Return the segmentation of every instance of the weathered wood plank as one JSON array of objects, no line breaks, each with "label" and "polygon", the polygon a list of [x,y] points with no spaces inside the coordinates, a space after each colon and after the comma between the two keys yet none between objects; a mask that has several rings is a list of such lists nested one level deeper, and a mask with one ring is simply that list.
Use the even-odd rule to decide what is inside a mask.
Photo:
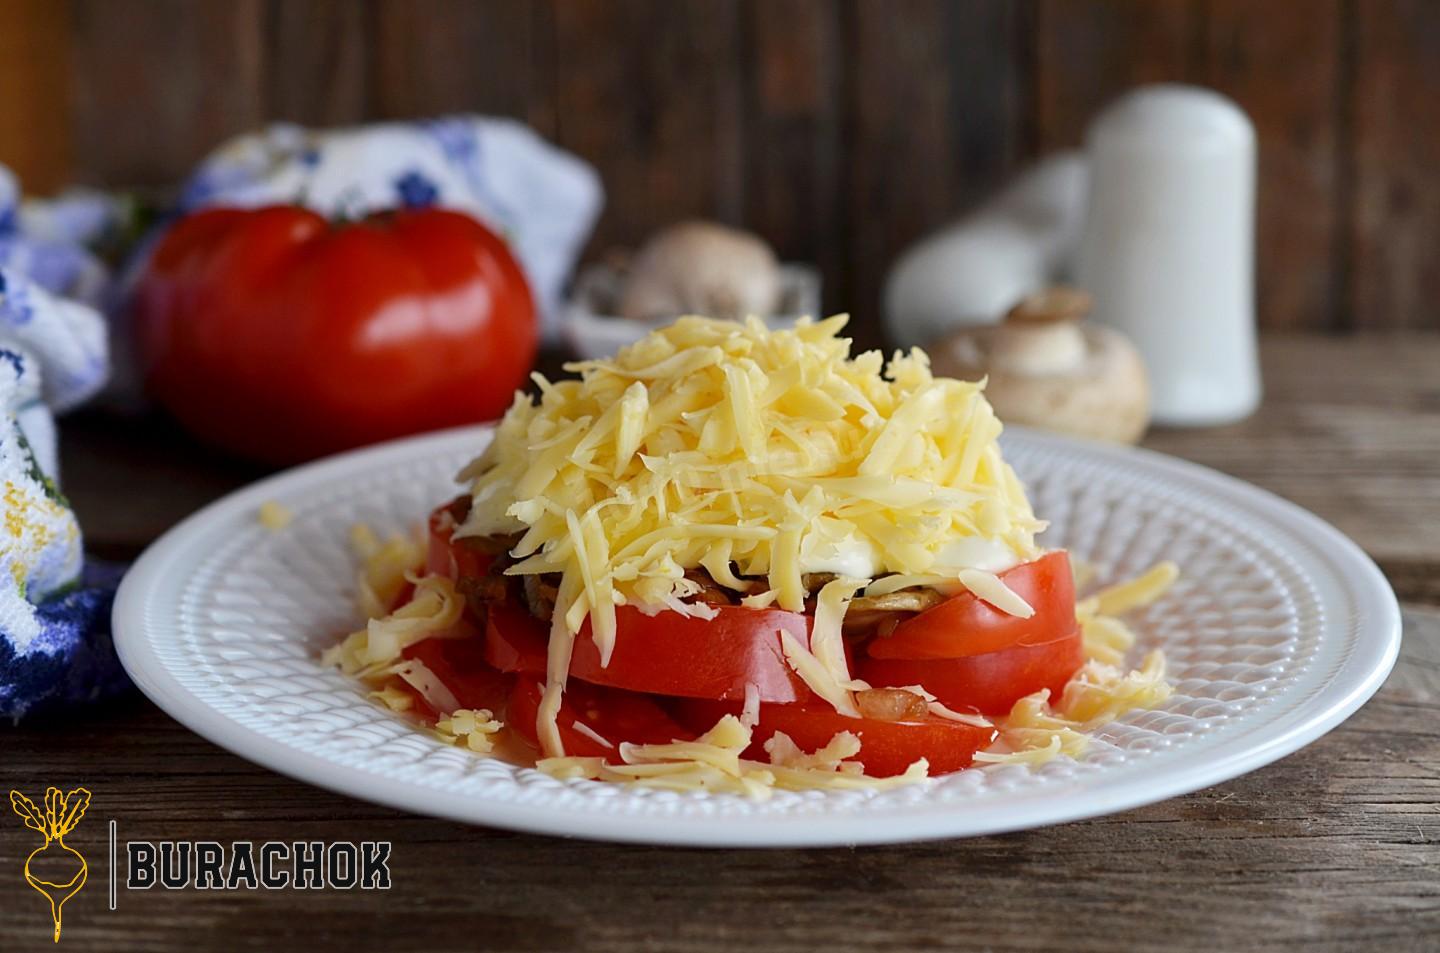
[{"label": "weathered wood plank", "polygon": [[547,33],[537,28],[537,7],[522,0],[505,0],[480,4],[461,0],[377,0],[373,38],[376,59],[373,91],[375,115],[384,118],[407,118],[466,112],[526,119],[546,133],[549,108],[537,84],[536,47],[551,41]]},{"label": "weathered wood plank", "polygon": [[1354,86],[1349,108],[1354,128],[1354,195],[1351,302],[1356,324],[1361,327],[1440,327],[1440,254],[1440,179],[1434,172],[1440,164],[1440,5],[1412,0],[1354,4]]},{"label": "weathered wood plank", "polygon": [[[1269,335],[1262,339],[1262,362],[1266,397],[1260,412],[1248,420],[1229,427],[1151,432],[1144,445],[1220,469],[1280,494],[1334,523],[1380,561],[1433,566],[1440,551],[1440,382],[1440,336],[1330,338],[1326,337]],[[1408,575],[1424,586],[1424,569]]]},{"label": "weathered wood plank", "polygon": [[114,186],[171,186],[181,179],[200,158],[229,136],[258,126],[264,119],[263,4],[258,0],[233,0],[223,3],[191,3],[180,0],[128,3],[77,0],[73,5],[74,43],[72,51],[74,172],[79,180]]},{"label": "weathered wood plank", "polygon": [[854,315],[852,329],[860,347],[878,345],[880,292],[886,270],[904,247],[962,212],[996,188],[1014,170],[1023,141],[1027,80],[1019,60],[1007,52],[1020,36],[1025,7],[1002,0],[950,3],[925,1],[907,3],[901,17],[891,5],[862,3],[846,8],[848,115],[843,146],[848,165],[845,181],[847,264],[839,285],[844,308]]},{"label": "weathered wood plank", "polygon": [[350,0],[309,0],[303,3],[269,0],[265,15],[265,69],[267,118],[282,119],[309,125],[326,126],[361,122],[367,117],[370,89],[369,6]]},{"label": "weathered wood plank", "polygon": [[[391,839],[393,888],[382,897],[354,892],[121,892],[118,912],[105,911],[102,875],[66,909],[67,950],[193,950],[197,937],[221,936],[229,950],[397,948],[437,950],[674,951],[956,950],[1199,953],[1217,950],[1424,951],[1440,932],[1440,705],[1434,673],[1440,661],[1440,610],[1414,609],[1406,614],[1405,656],[1382,692],[1342,727],[1294,756],[1229,783],[1112,817],[996,837],[851,850],[717,851],[626,847],[509,834],[402,815],[280,778],[218,750],[140,701],[114,706],[103,719],[64,719],[11,732],[0,768],[0,788],[83,784],[95,792],[90,811],[72,841],[96,861],[105,855],[105,818],[117,818],[121,839],[326,840]],[[48,934],[48,911],[14,885],[16,900],[0,904],[0,940],[22,949]],[[16,870],[31,847],[19,824],[0,824],[0,870]]]},{"label": "weathered wood plank", "polygon": [[739,224],[744,210],[739,67],[739,7],[693,0],[672,3],[649,0],[605,3],[588,1],[549,3],[553,17],[557,142],[594,163],[602,171],[608,202],[590,246],[592,252],[641,242],[654,229],[688,217],[706,217]]},{"label": "weathered wood plank", "polygon": [[783,259],[816,264],[829,282],[823,289],[826,312],[849,309],[843,284],[843,224],[840,203],[842,166],[840,89],[845,68],[841,54],[839,6],[829,0],[747,2],[744,8],[744,62],[745,224],[761,231]]},{"label": "weathered wood plank", "polygon": [[28,192],[45,193],[64,187],[70,176],[70,132],[68,115],[70,50],[70,8],[50,0],[9,0],[0,3],[0,163],[8,166]]},{"label": "weathered wood plank", "polygon": [[1199,60],[1193,79],[1233,97],[1255,123],[1259,148],[1257,231],[1257,314],[1262,325],[1270,327],[1340,327],[1346,317],[1340,291],[1347,262],[1341,259],[1337,235],[1342,163],[1339,116],[1342,33],[1340,0],[1283,0],[1258,4],[1244,0],[1209,0],[1201,27]]},{"label": "weathered wood plank", "polygon": [[1200,13],[1195,0],[1106,0],[1081,4],[1058,0],[1039,0],[1035,30],[1036,70],[1035,119],[1041,150],[1078,147],[1090,119],[1114,98],[1132,86],[1144,83],[1188,80],[1193,67],[1196,30]]}]

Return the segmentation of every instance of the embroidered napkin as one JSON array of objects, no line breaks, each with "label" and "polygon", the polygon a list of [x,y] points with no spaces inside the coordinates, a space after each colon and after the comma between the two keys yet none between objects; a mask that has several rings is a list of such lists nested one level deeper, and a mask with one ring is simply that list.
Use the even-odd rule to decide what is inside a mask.
[{"label": "embroidered napkin", "polygon": [[13,177],[0,166],[0,718],[15,718],[40,705],[98,697],[126,684],[109,642],[108,611],[119,573],[99,566],[86,573],[81,533],[74,514],[59,489],[54,414],[73,407],[101,389],[107,374],[107,339],[104,321],[95,309],[62,293],[98,300],[104,289],[104,268],[83,246],[66,241],[59,230],[37,235],[25,229]]}]

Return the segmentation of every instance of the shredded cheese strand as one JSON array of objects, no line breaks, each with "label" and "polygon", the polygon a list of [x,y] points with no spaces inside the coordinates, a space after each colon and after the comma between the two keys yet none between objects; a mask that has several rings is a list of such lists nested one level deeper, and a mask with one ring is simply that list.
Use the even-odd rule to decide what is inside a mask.
[{"label": "shredded cheese strand", "polygon": [[775,790],[882,790],[923,782],[928,775],[928,762],[921,758],[896,777],[876,778],[865,775],[861,764],[853,759],[862,748],[859,739],[849,731],[836,734],[828,743],[810,754],[801,750],[784,733],[776,733],[764,746],[772,761],[766,764],[741,757],[750,745],[753,731],[734,715],[722,717],[712,729],[694,741],[646,745],[621,744],[619,753],[623,763],[615,766],[595,757],[550,757],[536,762],[541,772],[562,780],[588,779],[615,782],[653,789],[738,794],[756,799],[768,799]]}]

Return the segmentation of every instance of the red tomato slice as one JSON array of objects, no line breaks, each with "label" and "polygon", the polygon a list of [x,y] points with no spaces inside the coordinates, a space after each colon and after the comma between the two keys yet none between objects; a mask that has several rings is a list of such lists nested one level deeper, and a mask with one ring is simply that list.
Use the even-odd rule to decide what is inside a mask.
[{"label": "red tomato slice", "polygon": [[617,638],[609,664],[603,667],[587,621],[576,640],[570,672],[572,676],[597,684],[657,694],[725,700],[744,700],[747,684],[754,684],[762,701],[783,703],[813,699],[813,694],[785,660],[780,634],[787,631],[808,647],[810,619],[805,614],[776,609],[754,609],[743,607],[718,607],[716,617],[708,620],[666,611],[650,616],[629,605],[616,608]]},{"label": "red tomato slice", "polygon": [[1080,629],[1076,627],[1067,635],[1043,644],[1019,645],[989,653],[949,659],[894,659],[868,658],[860,661],[857,676],[877,687],[922,686],[946,706],[957,711],[973,708],[988,714],[1005,714],[1017,699],[1047,687],[1055,697],[1084,662]]},{"label": "red tomato slice", "polygon": [[453,539],[456,523],[447,504],[436,509],[429,517],[429,532],[426,563],[426,573],[443,575],[453,580],[464,578],[476,578],[485,575],[494,557],[477,549],[464,539]]},{"label": "red tomato slice", "polygon": [[[850,731],[861,740],[861,750],[855,758],[863,764],[868,775],[882,778],[901,774],[918,758],[927,758],[931,775],[959,771],[971,765],[974,754],[994,741],[995,728],[973,726],[927,714],[922,720],[897,722],[842,716],[825,702],[814,702],[806,704],[760,705],[758,722],[745,757],[768,763],[769,758],[762,745],[778,731],[787,735],[801,748],[810,753],[828,743],[837,732]],[[738,714],[739,707],[731,703],[686,701],[679,704],[680,716],[692,730],[705,731],[725,714]]]},{"label": "red tomato slice", "polygon": [[[785,660],[779,633],[787,630],[808,645],[808,617],[783,610],[720,607],[714,620],[694,618],[667,611],[650,616],[632,607],[616,607],[617,633],[615,648],[608,666],[603,667],[588,622],[576,638],[569,675],[594,684],[653,694],[721,700],[744,700],[747,684],[754,684],[762,701],[784,703],[813,699],[814,695]],[[486,630],[486,659],[499,670],[545,674],[549,627],[512,602],[490,605]]]},{"label": "red tomato slice", "polygon": [[489,665],[484,658],[484,643],[477,632],[462,620],[466,634],[456,638],[428,638],[405,648],[401,656],[422,662],[455,697],[463,709],[488,709],[494,712],[501,711],[509,693],[510,678]]},{"label": "red tomato slice", "polygon": [[[556,723],[567,755],[602,758],[611,763],[621,763],[618,746],[623,742],[642,744],[664,744],[679,740],[691,740],[696,736],[671,718],[656,702],[635,693],[600,688],[571,680],[567,685]],[[505,722],[534,747],[539,748],[536,722],[543,689],[542,682],[527,676],[519,676],[512,691]],[[578,721],[610,743],[603,744],[576,728]]]},{"label": "red tomato slice", "polygon": [[1058,550],[999,574],[1007,586],[1036,610],[1028,620],[1005,613],[968,592],[956,596],[899,624],[890,635],[877,637],[866,647],[869,655],[878,659],[949,659],[984,654],[1017,645],[1035,645],[1062,638],[1076,627],[1074,585],[1067,554]]},{"label": "red tomato slice", "polygon": [[512,672],[544,677],[547,670],[548,625],[530,614],[525,608],[512,601],[489,603],[486,614],[485,659],[490,665],[502,672]]}]

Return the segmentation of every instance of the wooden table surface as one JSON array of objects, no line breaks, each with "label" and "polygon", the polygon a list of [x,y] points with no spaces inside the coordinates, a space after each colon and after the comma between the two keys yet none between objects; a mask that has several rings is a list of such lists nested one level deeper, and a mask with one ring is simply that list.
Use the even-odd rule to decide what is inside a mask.
[{"label": "wooden table surface", "polygon": [[[1229,783],[1124,814],[1029,832],[909,846],[785,851],[712,851],[614,846],[507,833],[414,817],[321,791],[264,771],[201,740],[138,697],[0,733],[0,789],[86,785],[95,795],[87,820],[69,840],[90,858],[92,884],[67,904],[61,950],[306,950],[747,951],[969,949],[1020,951],[1440,950],[1440,336],[1346,339],[1270,337],[1263,344],[1267,397],[1263,411],[1242,424],[1210,431],[1157,431],[1146,445],[1210,465],[1275,491],[1332,520],[1376,558],[1406,604],[1403,658],[1380,694],[1347,723],[1300,753]],[[195,507],[260,474],[194,447],[162,420],[118,418],[92,411],[65,422],[65,487],[80,512],[92,551],[125,559]],[[116,819],[121,840],[392,840],[393,889],[376,892],[120,892],[118,911],[106,910],[104,822]],[[31,834],[0,818],[0,951],[52,948],[45,902],[19,879]]]}]

